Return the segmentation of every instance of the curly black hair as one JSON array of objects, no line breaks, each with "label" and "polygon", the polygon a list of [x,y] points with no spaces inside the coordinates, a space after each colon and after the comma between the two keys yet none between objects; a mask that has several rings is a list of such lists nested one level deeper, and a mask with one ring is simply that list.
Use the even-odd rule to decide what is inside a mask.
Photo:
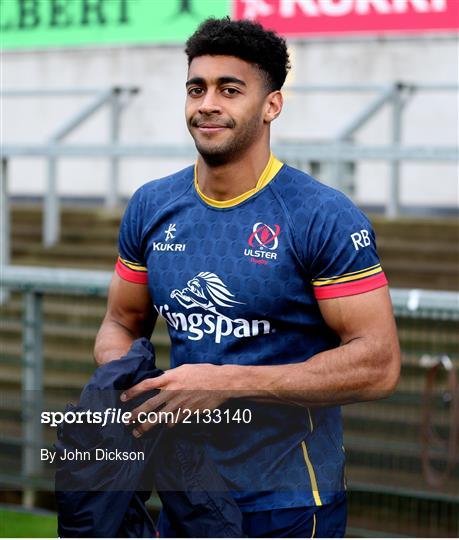
[{"label": "curly black hair", "polygon": [[285,81],[287,73],[290,68],[289,57],[285,40],[274,32],[264,29],[260,24],[245,20],[233,21],[228,16],[221,19],[209,18],[203,21],[193,35],[187,40],[185,51],[188,58],[188,67],[195,57],[207,55],[225,55],[234,56],[257,66],[265,76],[269,91],[280,90]]}]

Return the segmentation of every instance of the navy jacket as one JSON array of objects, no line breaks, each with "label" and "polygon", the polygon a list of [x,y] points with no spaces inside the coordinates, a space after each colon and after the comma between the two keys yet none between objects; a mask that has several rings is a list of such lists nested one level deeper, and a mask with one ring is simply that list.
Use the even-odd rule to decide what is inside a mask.
[{"label": "navy jacket", "polygon": [[[169,430],[160,424],[139,439],[133,438],[128,427],[118,422],[108,422],[106,426],[85,421],[81,423],[61,423],[58,429],[56,484],[56,496],[58,508],[58,533],[60,537],[156,537],[156,529],[145,506],[152,489],[156,488],[165,510],[179,533],[185,537],[243,537],[241,512],[228,491],[228,487],[205,451],[204,436],[196,424],[181,424]],[[130,411],[157,391],[142,396],[133,402],[121,403],[118,397],[122,391],[145,379],[158,376],[163,372],[155,367],[154,349],[150,342],[143,338],[134,342],[128,354],[97,369],[83,390],[77,406],[67,405],[67,411],[76,413],[85,411],[100,412],[112,408]],[[111,460],[95,458],[97,448],[102,455],[102,450],[125,452],[143,452],[145,459]],[[79,459],[67,459],[75,451],[80,451]]]}]

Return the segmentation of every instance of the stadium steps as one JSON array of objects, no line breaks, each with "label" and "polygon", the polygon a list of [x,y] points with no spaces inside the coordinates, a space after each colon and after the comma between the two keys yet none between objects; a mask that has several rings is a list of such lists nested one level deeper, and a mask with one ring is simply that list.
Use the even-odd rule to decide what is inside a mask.
[{"label": "stadium steps", "polygon": [[[404,484],[405,488],[412,486],[414,477],[423,475],[421,458],[422,446],[419,440],[414,439],[406,433],[400,432],[391,436],[384,432],[378,436],[374,434],[362,434],[362,431],[356,432],[348,429],[345,436],[345,444],[348,466],[357,468],[368,467],[372,472],[367,471],[365,476],[367,483],[380,483],[380,478],[386,472],[390,474],[395,470],[401,473],[409,474],[408,482]],[[433,448],[429,450],[430,458],[434,466],[440,470],[445,468],[447,458],[445,448]],[[459,457],[455,462],[449,484],[450,488],[444,492],[454,496],[459,496]],[[429,487],[427,482],[423,481],[425,492]]]},{"label": "stadium steps", "polygon": [[[55,266],[66,265],[75,267],[75,260],[86,260],[88,264],[86,267],[98,267],[107,269],[108,261],[112,260],[112,269],[116,261],[117,254],[115,245],[105,245],[95,244],[87,245],[87,241],[83,244],[76,245],[72,243],[66,244],[62,244],[46,249],[46,256],[47,266]],[[27,260],[33,262],[43,258],[43,249],[41,245],[22,241],[14,243],[14,256],[23,259],[22,264]]]},{"label": "stadium steps", "polygon": [[[45,322],[43,326],[43,335],[45,342],[48,338],[52,337],[54,344],[62,349],[67,345],[71,348],[73,342],[76,342],[85,348],[93,346],[96,332],[99,326],[90,326],[70,325],[71,321],[65,322]],[[10,320],[2,322],[2,334],[5,338],[5,340],[12,339],[16,341],[20,340],[22,333],[22,322]],[[163,335],[157,337],[155,344],[161,346],[169,346],[169,340],[167,336]]]},{"label": "stadium steps", "polygon": [[434,243],[449,242],[457,243],[459,239],[458,219],[453,217],[444,218],[438,217],[402,217],[394,219],[388,219],[379,215],[369,215],[371,221],[376,231],[378,246],[381,239],[386,238],[415,242],[430,242]]},{"label": "stadium steps", "polygon": [[[61,223],[64,228],[69,225],[73,225],[77,226],[98,224],[102,223],[109,226],[112,225],[118,226],[122,214],[122,210],[107,210],[101,207],[81,206],[64,205],[61,206]],[[17,224],[22,224],[27,223],[41,226],[43,220],[42,205],[34,203],[24,203],[18,202],[12,204],[11,220],[13,227]]]},{"label": "stadium steps", "polygon": [[431,490],[427,499],[421,490],[410,490],[394,488],[398,485],[399,476],[388,476],[381,478],[381,487],[377,493],[373,487],[365,485],[365,470],[360,470],[356,474],[362,474],[362,481],[353,483],[349,492],[348,521],[347,535],[353,537],[388,537],[441,538],[448,537],[457,538],[459,531],[459,526],[457,517],[459,512],[459,503],[452,501],[436,490]]},{"label": "stadium steps", "polygon": [[378,216],[370,216],[376,232],[378,249],[383,267],[392,287],[438,289],[443,290],[459,290],[459,224],[457,219],[451,218],[401,218],[393,220],[388,220]]},{"label": "stadium steps", "polygon": [[447,501],[454,503],[459,507],[459,494],[458,489],[457,476],[448,480],[439,488],[435,488],[427,484],[422,474],[416,471],[412,472],[396,470],[384,470],[377,473],[374,466],[362,466],[348,463],[346,467],[346,477],[349,479],[348,484],[348,488],[357,490],[378,491],[377,485],[380,487],[379,492],[391,492],[395,494],[416,496],[421,499],[427,500],[429,499]]},{"label": "stadium steps", "polygon": [[[428,241],[430,242],[415,241],[409,242],[411,253],[410,262],[416,263],[420,262],[425,263],[426,261],[444,263],[454,262],[454,253],[451,252],[451,244],[453,241],[449,242],[444,240],[438,242]],[[386,255],[386,258],[391,257],[396,260],[405,258],[407,249],[407,240],[401,240],[384,237],[377,242],[378,252]]]},{"label": "stadium steps", "polygon": [[[68,242],[77,243],[91,241],[97,243],[113,244],[116,245],[117,237],[117,225],[111,225],[97,224],[96,228],[88,226],[72,225],[70,226],[66,224],[64,229],[61,233],[61,241],[65,244]],[[20,222],[13,224],[12,235],[12,239],[13,243],[28,240],[40,243],[42,237],[41,224],[27,223]]]},{"label": "stadium steps", "polygon": [[102,271],[113,270],[115,259],[111,258],[113,263],[109,269],[105,260],[101,261],[84,261],[77,265],[74,260],[64,260],[66,259],[53,260],[51,256],[49,260],[42,257],[29,256],[13,257],[12,264],[28,266],[47,267],[55,267],[73,269],[77,268],[87,270],[100,270]]},{"label": "stadium steps", "polygon": [[[428,261],[428,262],[417,263],[416,268],[413,267],[413,263],[407,261],[391,260],[385,253],[380,253],[381,261],[384,271],[389,281],[391,287],[415,289],[459,290],[458,264],[454,262],[446,264],[442,264]],[[404,257],[409,258],[409,254]]]},{"label": "stadium steps", "polygon": [[[366,402],[347,405],[343,408],[343,415],[347,426],[351,429],[359,430],[368,434],[386,432],[391,435],[396,434],[413,436],[414,438],[419,437],[422,418],[422,397],[416,392],[417,399],[416,403],[406,403],[401,406],[399,401],[392,398],[388,398],[382,401]],[[435,426],[443,430],[449,426],[449,420],[443,397],[443,392],[437,389],[436,396],[436,403]],[[442,407],[445,409],[441,412]]]}]

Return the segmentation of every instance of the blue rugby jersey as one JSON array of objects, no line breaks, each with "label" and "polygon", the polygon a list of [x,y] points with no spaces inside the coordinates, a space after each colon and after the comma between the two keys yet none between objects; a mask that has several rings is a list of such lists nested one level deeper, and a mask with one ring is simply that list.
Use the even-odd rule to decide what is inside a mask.
[{"label": "blue rugby jersey", "polygon": [[[231,201],[213,201],[200,192],[195,168],[189,167],[168,177],[145,184],[132,196],[120,227],[117,273],[128,281],[147,284],[157,313],[166,320],[171,340],[171,368],[188,363],[272,365],[302,362],[318,353],[339,346],[339,337],[326,326],[316,300],[359,294],[387,285],[377,254],[373,230],[366,216],[344,195],[320,183],[305,173],[283,164],[271,156],[255,188]],[[340,407],[306,408],[240,401],[236,407],[250,406],[256,422],[212,425],[208,442],[209,450],[243,510],[250,511],[330,503],[344,488],[344,456]]]}]

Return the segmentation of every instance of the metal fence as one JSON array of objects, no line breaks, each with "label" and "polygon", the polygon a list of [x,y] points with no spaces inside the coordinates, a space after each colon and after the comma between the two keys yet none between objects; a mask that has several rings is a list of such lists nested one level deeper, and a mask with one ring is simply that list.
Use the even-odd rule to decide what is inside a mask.
[{"label": "metal fence", "polygon": [[[319,173],[330,178],[328,182],[346,192],[346,164],[364,160],[389,162],[391,166],[390,187],[385,209],[387,217],[396,217],[400,211],[399,197],[400,185],[400,166],[402,162],[435,162],[456,163],[459,156],[456,146],[407,146],[402,143],[403,113],[409,101],[417,94],[424,92],[457,92],[459,86],[455,84],[425,84],[396,81],[388,85],[355,84],[351,85],[315,85],[286,87],[285,91],[293,94],[334,93],[374,94],[373,98],[328,141],[320,144],[309,141],[290,142],[274,145],[273,150],[279,158],[302,168],[309,168],[311,161],[329,169],[328,174]],[[196,152],[192,145],[132,145],[119,143],[122,112],[131,99],[141,90],[136,87],[113,87],[105,89],[90,89],[32,90],[22,91],[10,89],[1,91],[2,99],[59,97],[73,95],[94,95],[94,99],[55,132],[45,144],[8,144],[4,141],[0,148],[0,198],[7,201],[10,164],[13,159],[41,157],[47,161],[48,167],[46,192],[44,202],[43,244],[52,247],[59,239],[60,229],[57,164],[62,158],[107,158],[111,163],[110,178],[104,201],[108,207],[115,207],[119,201],[119,164],[121,159],[138,158],[177,158],[194,159]],[[64,139],[78,128],[103,107],[108,108],[110,116],[109,142],[105,144],[91,144],[81,145],[63,144]],[[364,126],[384,107],[391,107],[392,113],[391,130],[391,143],[387,145],[364,145],[354,142],[355,135]],[[8,211],[4,202],[1,225],[3,250],[0,254],[5,264],[9,264],[8,235]]]},{"label": "metal fence", "polygon": [[[48,171],[44,205],[43,242],[45,246],[54,245],[58,239],[60,230],[57,163],[58,157],[50,148],[58,152],[67,138],[103,108],[107,108],[109,115],[109,145],[116,145],[119,141],[122,113],[131,100],[139,91],[139,87],[127,87],[118,86],[101,89],[66,89],[44,90],[4,90],[0,93],[2,98],[13,98],[17,99],[30,98],[49,98],[82,97],[89,96],[94,98],[83,107],[71,118],[60,126],[41,147],[40,156],[47,158]],[[118,204],[119,180],[119,155],[106,156],[110,159],[110,180],[107,188],[105,202],[107,207],[112,208]],[[0,195],[7,200],[8,190],[8,165],[11,158],[22,145],[14,145],[8,151],[3,144],[3,149],[0,153],[2,161],[1,168],[1,177],[2,189]],[[34,153],[26,151],[25,157],[33,157]]]},{"label": "metal fence", "polygon": [[[344,407],[345,437],[349,499],[349,534],[361,536],[387,535],[432,536],[459,536],[459,467],[458,450],[459,394],[456,377],[459,367],[459,294],[434,291],[393,289],[391,293],[403,352],[402,376],[397,391],[390,398],[376,402],[355,404]],[[36,490],[52,490],[51,470],[39,460],[37,449],[52,445],[56,430],[38,424],[35,412],[42,407],[51,410],[63,410],[65,403],[76,399],[93,370],[92,351],[95,335],[104,314],[107,289],[112,273],[27,267],[7,267],[2,270],[1,285],[9,291],[8,300],[0,309],[0,392],[0,484],[5,489],[21,489],[26,503],[33,504]],[[164,324],[159,323],[153,336],[159,367],[168,368],[169,341]]]}]

